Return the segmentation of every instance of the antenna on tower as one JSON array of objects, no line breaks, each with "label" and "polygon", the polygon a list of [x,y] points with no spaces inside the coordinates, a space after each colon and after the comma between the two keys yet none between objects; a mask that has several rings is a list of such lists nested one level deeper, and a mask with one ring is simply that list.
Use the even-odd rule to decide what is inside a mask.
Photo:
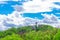
[{"label": "antenna on tower", "polygon": [[35,18],[36,22],[35,23],[35,28],[37,32],[38,30],[38,21],[36,16]]}]

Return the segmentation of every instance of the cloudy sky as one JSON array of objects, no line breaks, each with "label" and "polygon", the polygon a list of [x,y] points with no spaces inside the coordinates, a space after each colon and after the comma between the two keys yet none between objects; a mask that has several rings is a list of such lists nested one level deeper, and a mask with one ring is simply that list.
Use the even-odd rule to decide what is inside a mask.
[{"label": "cloudy sky", "polygon": [[60,27],[59,23],[60,25],[60,0],[37,0],[39,1],[35,0],[0,0],[0,30],[5,30],[12,27],[17,27],[21,26],[34,25],[36,21],[37,22],[39,23],[37,24],[46,24],[51,25],[55,27]]}]

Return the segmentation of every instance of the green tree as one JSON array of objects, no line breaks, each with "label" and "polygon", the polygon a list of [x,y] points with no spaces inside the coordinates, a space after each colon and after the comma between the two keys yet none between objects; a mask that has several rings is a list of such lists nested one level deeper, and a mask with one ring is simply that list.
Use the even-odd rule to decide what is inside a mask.
[{"label": "green tree", "polygon": [[57,35],[55,35],[53,40],[60,40],[60,28],[58,29],[56,30],[58,30],[56,34]]},{"label": "green tree", "polygon": [[13,33],[12,35],[8,35],[5,37],[1,39],[0,40],[24,40],[19,36],[21,35],[15,34]]}]

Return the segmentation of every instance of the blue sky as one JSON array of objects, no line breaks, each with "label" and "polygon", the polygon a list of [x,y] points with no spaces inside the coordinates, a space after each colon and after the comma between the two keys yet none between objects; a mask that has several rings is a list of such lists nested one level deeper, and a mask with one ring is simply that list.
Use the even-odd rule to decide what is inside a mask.
[{"label": "blue sky", "polygon": [[[14,0],[10,1],[6,1],[2,0],[4,1],[0,1],[0,18],[1,16],[0,21],[0,30],[4,30],[10,28],[12,26],[20,26],[25,25],[23,26],[27,25],[28,22],[30,24],[28,25],[35,24],[33,23],[37,21],[37,20],[42,23],[51,24],[49,25],[55,26],[59,27],[60,21],[60,0],[50,0],[52,1],[48,0],[37,0],[39,1],[35,0],[18,0],[12,1]],[[58,25],[56,25],[57,22]],[[38,19],[35,19],[36,18]],[[52,25],[52,24],[53,24],[54,25]]]},{"label": "blue sky", "polygon": [[[0,14],[5,14],[6,15],[11,14],[14,10],[14,8],[10,6],[13,5],[17,5],[15,4],[19,5],[23,5],[24,4],[21,4],[25,2],[22,0],[23,1],[18,2],[20,1],[7,1],[6,0],[7,4],[0,4]],[[60,14],[56,14],[56,13],[60,13],[60,9],[58,8],[52,8],[52,11],[50,12],[38,12],[34,14],[32,13],[27,13],[23,14],[25,18],[26,17],[30,17],[33,18],[38,17],[36,18],[42,19],[43,18],[41,14],[39,13],[44,13],[42,14],[46,13],[49,14],[53,14],[59,17],[60,17]],[[59,2],[55,2],[56,5],[60,5],[60,3]]]},{"label": "blue sky", "polygon": [[21,5],[23,4],[15,1],[7,1],[6,0],[7,4],[0,4],[0,13],[2,14],[6,14],[6,15],[13,12],[14,11],[13,7],[10,6],[13,5],[17,5],[15,4]]}]

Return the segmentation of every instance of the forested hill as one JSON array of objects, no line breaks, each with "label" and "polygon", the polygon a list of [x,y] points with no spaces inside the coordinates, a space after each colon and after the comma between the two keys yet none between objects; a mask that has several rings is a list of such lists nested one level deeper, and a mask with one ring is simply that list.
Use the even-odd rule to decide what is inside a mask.
[{"label": "forested hill", "polygon": [[0,31],[0,40],[60,40],[60,28],[56,28],[49,25],[39,25],[41,26],[36,27],[38,26],[31,27],[33,26],[27,26],[23,27],[15,28],[14,27],[4,31]]}]

